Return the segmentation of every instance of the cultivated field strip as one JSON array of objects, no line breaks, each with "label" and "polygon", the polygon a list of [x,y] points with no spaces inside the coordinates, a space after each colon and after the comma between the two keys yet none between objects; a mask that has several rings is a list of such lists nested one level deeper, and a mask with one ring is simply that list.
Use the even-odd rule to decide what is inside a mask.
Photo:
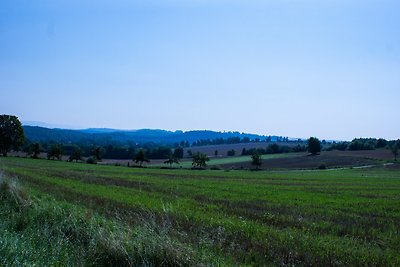
[{"label": "cultivated field strip", "polygon": [[382,168],[355,170],[317,171],[307,172],[295,171],[281,172],[209,171],[146,169],[68,163],[51,161],[9,158],[1,160],[0,167],[10,175],[15,176],[31,187],[60,199],[64,199],[108,216],[123,216],[129,222],[131,212],[155,214],[161,218],[168,217],[178,231],[184,232],[191,246],[198,247],[205,236],[211,249],[216,253],[225,253],[238,264],[263,265],[269,264],[360,265],[379,265],[394,266],[400,264],[399,248],[400,210],[400,173]]}]

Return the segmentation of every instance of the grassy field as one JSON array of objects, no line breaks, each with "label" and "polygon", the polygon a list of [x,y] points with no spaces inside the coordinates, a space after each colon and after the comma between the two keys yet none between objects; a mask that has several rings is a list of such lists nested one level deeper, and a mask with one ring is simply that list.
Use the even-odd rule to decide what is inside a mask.
[{"label": "grassy field", "polygon": [[[247,155],[245,156],[222,157],[217,158],[213,157],[210,157],[210,161],[206,163],[209,166],[213,166],[234,164],[232,165],[249,162],[251,161],[251,156]],[[301,154],[302,155],[304,155],[304,153],[283,153],[281,154],[275,154],[263,155],[263,159],[265,160],[283,158],[297,157]],[[175,168],[177,166],[184,168],[189,168],[193,167],[192,165],[192,161],[191,159],[187,159],[182,161],[181,161],[179,165],[175,164],[174,163]],[[150,167],[164,167],[168,166],[166,164],[157,162],[157,163],[153,164],[151,163],[147,165]]]},{"label": "grassy field", "polygon": [[15,158],[0,158],[0,165],[5,177],[17,178],[23,189],[13,186],[2,186],[1,222],[0,229],[4,234],[0,238],[1,265],[63,265],[67,264],[94,265],[151,265],[182,266],[203,265],[226,266],[242,265],[255,266],[283,265],[354,266],[400,266],[400,171],[396,168],[380,168],[313,171],[282,171],[270,172],[191,170],[181,169],[169,170],[104,166]]}]

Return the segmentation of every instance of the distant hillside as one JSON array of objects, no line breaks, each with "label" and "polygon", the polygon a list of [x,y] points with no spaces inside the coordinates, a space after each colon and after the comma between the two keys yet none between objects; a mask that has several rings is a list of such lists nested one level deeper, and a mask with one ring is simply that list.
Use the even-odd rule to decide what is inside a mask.
[{"label": "distant hillside", "polygon": [[[51,141],[65,144],[70,143],[89,142],[101,145],[102,144],[116,143],[120,144],[139,143],[147,143],[170,144],[184,142],[192,143],[199,140],[214,139],[226,139],[234,137],[244,138],[265,140],[266,136],[245,133],[233,132],[218,132],[205,130],[199,131],[172,131],[148,129],[133,130],[129,131],[102,128],[98,129],[71,130],[67,129],[52,129],[36,126],[23,126],[27,139],[33,142],[47,142]],[[276,140],[277,136],[272,136],[272,141]]]}]

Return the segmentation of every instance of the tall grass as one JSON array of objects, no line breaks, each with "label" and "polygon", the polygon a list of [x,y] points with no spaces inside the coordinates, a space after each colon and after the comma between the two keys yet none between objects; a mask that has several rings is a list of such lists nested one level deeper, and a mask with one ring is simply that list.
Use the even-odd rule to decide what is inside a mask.
[{"label": "tall grass", "polygon": [[[13,179],[8,178],[0,174],[0,235],[0,266],[132,266],[182,266],[201,265],[202,259],[187,245],[176,239],[173,228],[169,225],[167,219],[163,224],[156,223],[155,217],[137,218],[140,223],[135,227],[129,226],[120,219],[107,219],[88,210],[62,201],[57,201],[46,195],[31,192],[31,195]],[[203,260],[206,260],[202,254]]]}]

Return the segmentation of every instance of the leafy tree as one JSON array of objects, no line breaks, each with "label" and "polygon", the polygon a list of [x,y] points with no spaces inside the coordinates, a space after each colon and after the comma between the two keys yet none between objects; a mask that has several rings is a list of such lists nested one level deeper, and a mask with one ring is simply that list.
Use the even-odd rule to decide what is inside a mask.
[{"label": "leafy tree", "polygon": [[309,152],[313,155],[317,155],[321,150],[321,143],[319,139],[315,137],[310,137],[307,141],[307,146],[308,152]]},{"label": "leafy tree", "polygon": [[192,165],[195,167],[203,168],[207,166],[207,162],[210,160],[208,156],[205,154],[198,152],[192,156]]},{"label": "leafy tree", "polygon": [[235,151],[236,150],[232,149],[227,152],[227,156],[235,156]]},{"label": "leafy tree", "polygon": [[214,156],[217,157],[218,157],[218,150],[215,150],[214,152]]},{"label": "leafy tree", "polygon": [[389,148],[392,153],[394,157],[394,160],[397,161],[397,157],[399,153],[398,150],[399,152],[400,144],[400,140],[396,140],[398,141],[393,141],[389,146]]},{"label": "leafy tree", "polygon": [[42,150],[40,143],[33,143],[29,145],[28,151],[28,155],[33,155],[30,157],[37,159],[39,154],[43,151]]},{"label": "leafy tree", "polygon": [[104,151],[102,147],[98,146],[97,146],[93,147],[93,148],[91,152],[92,156],[98,161],[101,161]]},{"label": "leafy tree", "polygon": [[182,159],[184,155],[184,149],[182,147],[178,147],[176,148],[175,149],[173,155],[174,157],[178,159]]},{"label": "leafy tree", "polygon": [[69,157],[69,161],[73,162],[71,161],[75,160],[77,162],[78,160],[82,160],[81,155],[82,157],[82,151],[78,146],[74,146],[74,149],[72,155]]},{"label": "leafy tree", "polygon": [[61,159],[63,151],[62,152],[62,147],[58,144],[53,144],[47,154],[47,158],[50,159],[54,160],[56,157],[59,161]]},{"label": "leafy tree", "polygon": [[259,154],[256,150],[251,156],[252,161],[251,162],[252,165],[256,167],[257,171],[259,168],[262,164],[262,158],[261,154]]},{"label": "leafy tree", "polygon": [[141,168],[143,164],[143,162],[148,162],[151,160],[147,159],[147,158],[143,149],[140,149],[138,153],[136,155],[134,159],[135,163],[139,163],[140,165]]},{"label": "leafy tree", "polygon": [[169,164],[171,169],[173,164],[174,163],[179,164],[179,161],[177,157],[175,157],[175,155],[171,153],[172,154],[169,154],[168,158],[165,162],[164,160],[164,164]]},{"label": "leafy tree", "polygon": [[20,120],[15,116],[9,115],[0,115],[0,152],[3,156],[7,156],[7,153],[12,149],[17,150],[25,142],[25,138],[24,131],[21,124]]}]

